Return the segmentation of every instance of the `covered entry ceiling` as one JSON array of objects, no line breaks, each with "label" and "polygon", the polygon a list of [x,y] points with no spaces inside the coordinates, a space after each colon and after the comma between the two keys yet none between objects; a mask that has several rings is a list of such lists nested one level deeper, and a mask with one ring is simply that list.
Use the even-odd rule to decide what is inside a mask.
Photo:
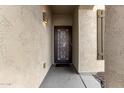
[{"label": "covered entry ceiling", "polygon": [[55,14],[69,14],[73,13],[73,11],[76,6],[77,5],[51,5],[52,13]]}]

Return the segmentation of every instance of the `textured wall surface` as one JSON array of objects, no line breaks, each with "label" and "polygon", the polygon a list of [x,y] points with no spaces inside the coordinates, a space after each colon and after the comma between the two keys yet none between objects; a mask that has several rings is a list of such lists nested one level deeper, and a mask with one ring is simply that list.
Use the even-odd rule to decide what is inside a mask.
[{"label": "textured wall surface", "polygon": [[[0,87],[39,87],[43,79],[51,64],[51,23],[50,12],[47,6],[0,6]],[[43,24],[42,19],[42,12],[45,11],[48,13],[49,21],[48,25]],[[43,65],[44,61],[45,62],[47,66],[44,70]]]},{"label": "textured wall surface", "polygon": [[105,30],[106,28],[105,37],[105,69],[106,83],[106,87],[124,87],[124,42],[123,44],[124,36],[124,12],[121,12],[124,10],[124,6],[106,6],[106,26]]},{"label": "textured wall surface", "polygon": [[53,13],[53,25],[72,25],[72,15],[66,14],[61,15],[63,14],[57,14],[59,15],[55,14],[55,16]]},{"label": "textured wall surface", "polygon": [[95,72],[104,71],[104,60],[97,60],[97,22],[96,18],[97,18],[96,14],[96,10],[99,9],[100,9],[100,7],[94,6],[94,8],[90,8],[92,7],[86,9],[82,6],[80,6],[78,11],[79,15],[78,14],[79,20],[79,70],[80,74],[82,72]]},{"label": "textured wall surface", "polygon": [[73,14],[73,25],[72,38],[72,50],[73,48],[72,54],[72,58],[73,64],[78,72],[79,57],[79,47],[78,49],[79,45],[78,47],[79,43],[78,45],[79,39],[78,40],[79,33],[78,26],[79,28],[78,23],[78,7],[76,7]]}]

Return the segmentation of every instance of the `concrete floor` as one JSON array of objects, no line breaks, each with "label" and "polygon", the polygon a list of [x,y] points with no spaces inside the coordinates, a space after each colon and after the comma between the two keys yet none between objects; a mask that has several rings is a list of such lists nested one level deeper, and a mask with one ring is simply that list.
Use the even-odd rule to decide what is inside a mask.
[{"label": "concrete floor", "polygon": [[[92,82],[92,80],[95,80],[96,83],[96,80],[94,79],[91,80],[92,76],[89,78],[88,76],[87,81],[85,77],[85,83],[84,81],[83,78],[84,80],[83,76],[86,77],[84,75],[80,75],[76,73],[76,72],[72,66],[66,67],[58,67],[52,66],[46,76],[44,80],[40,86],[40,88],[84,88],[88,86],[86,85],[87,83],[89,87],[91,83],[91,88],[92,86],[95,87],[101,87],[97,84]],[[88,83],[88,79],[90,79],[89,81]]]},{"label": "concrete floor", "polygon": [[87,88],[101,88],[101,86],[100,82],[97,81],[92,75],[93,74],[80,74],[81,77],[85,84]]}]

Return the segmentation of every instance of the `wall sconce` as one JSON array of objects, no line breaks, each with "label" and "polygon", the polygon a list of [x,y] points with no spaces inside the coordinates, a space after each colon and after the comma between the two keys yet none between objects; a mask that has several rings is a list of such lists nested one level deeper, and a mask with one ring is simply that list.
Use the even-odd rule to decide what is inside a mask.
[{"label": "wall sconce", "polygon": [[48,18],[46,12],[43,12],[43,21],[46,25],[48,22]]}]

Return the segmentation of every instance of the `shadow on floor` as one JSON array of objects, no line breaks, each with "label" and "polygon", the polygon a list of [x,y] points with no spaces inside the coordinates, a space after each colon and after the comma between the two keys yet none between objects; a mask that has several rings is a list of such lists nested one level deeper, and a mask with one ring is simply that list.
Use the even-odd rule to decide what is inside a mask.
[{"label": "shadow on floor", "polygon": [[62,66],[55,67],[54,65],[52,66],[51,67],[44,80],[40,86],[40,88],[85,88],[85,87],[79,75],[79,74],[76,73],[75,69],[71,66],[66,66],[66,67],[64,66],[60,67]]},{"label": "shadow on floor", "polygon": [[40,88],[101,88],[101,86],[100,82],[97,81],[91,73],[82,73],[80,74],[76,73],[76,72],[72,65],[58,65],[56,66],[52,65],[50,69],[45,78],[40,86]]}]

